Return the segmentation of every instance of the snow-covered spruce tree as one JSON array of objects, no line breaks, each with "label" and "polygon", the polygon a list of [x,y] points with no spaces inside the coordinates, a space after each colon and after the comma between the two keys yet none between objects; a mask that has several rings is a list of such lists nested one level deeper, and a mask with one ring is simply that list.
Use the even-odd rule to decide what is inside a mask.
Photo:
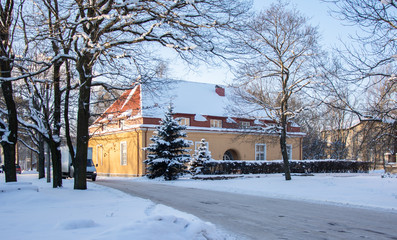
[{"label": "snow-covered spruce tree", "polygon": [[202,139],[194,155],[189,164],[189,168],[190,172],[194,175],[202,173],[202,169],[204,165],[205,162],[211,160],[211,153],[207,148],[207,144],[205,140],[206,139]]},{"label": "snow-covered spruce tree", "polygon": [[184,163],[187,162],[187,158],[182,155],[187,152],[186,147],[190,147],[187,141],[182,138],[187,136],[183,131],[187,127],[179,124],[177,120],[173,118],[173,109],[171,105],[167,112],[157,128],[157,135],[153,135],[151,139],[152,143],[145,150],[149,151],[148,159],[144,162],[149,166],[147,167],[148,173],[148,177],[152,179],[163,176],[165,180],[176,180],[185,167]]}]

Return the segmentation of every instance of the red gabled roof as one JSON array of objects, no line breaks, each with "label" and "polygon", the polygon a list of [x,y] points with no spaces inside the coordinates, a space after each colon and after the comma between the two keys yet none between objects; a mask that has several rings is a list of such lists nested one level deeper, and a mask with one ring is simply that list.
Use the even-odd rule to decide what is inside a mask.
[{"label": "red gabled roof", "polygon": [[122,95],[102,114],[99,118],[95,120],[94,124],[114,119],[121,119],[132,116],[136,115],[140,112],[141,108],[141,89],[140,85],[139,85],[131,89],[124,91]]}]

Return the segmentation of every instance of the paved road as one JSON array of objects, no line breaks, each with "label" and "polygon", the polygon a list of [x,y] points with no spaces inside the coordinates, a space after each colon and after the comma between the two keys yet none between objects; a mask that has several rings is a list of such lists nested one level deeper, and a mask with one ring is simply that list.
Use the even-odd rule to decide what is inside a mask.
[{"label": "paved road", "polygon": [[151,200],[197,216],[203,220],[211,222],[217,226],[234,233],[246,239],[350,239],[397,239],[397,213],[339,206],[269,198],[221,192],[178,187],[153,183],[116,180],[97,180],[98,184],[118,189],[132,195]]}]

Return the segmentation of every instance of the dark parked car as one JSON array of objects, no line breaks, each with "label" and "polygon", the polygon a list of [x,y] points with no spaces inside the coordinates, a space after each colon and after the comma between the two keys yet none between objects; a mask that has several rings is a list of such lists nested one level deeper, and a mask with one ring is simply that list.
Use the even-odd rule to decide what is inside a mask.
[{"label": "dark parked car", "polygon": [[[22,172],[21,167],[20,166],[16,164],[15,166],[16,168],[16,173],[21,174]],[[5,170],[5,166],[3,165],[1,165],[0,169],[0,173],[3,173]]]},{"label": "dark parked car", "polygon": [[22,170],[21,172],[21,167],[18,165],[16,165],[16,173],[21,174]]},{"label": "dark parked car", "polygon": [[90,180],[95,181],[97,176],[97,174],[95,166],[92,160],[91,159],[87,159],[87,164],[86,173],[87,178],[92,179]]}]

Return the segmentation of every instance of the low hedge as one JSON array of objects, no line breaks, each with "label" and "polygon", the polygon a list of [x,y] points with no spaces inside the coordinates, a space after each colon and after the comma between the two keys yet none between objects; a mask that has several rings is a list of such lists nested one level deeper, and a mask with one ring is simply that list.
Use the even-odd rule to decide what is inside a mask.
[{"label": "low hedge", "polygon": [[[280,173],[284,173],[284,169],[283,162],[279,160],[275,161],[234,161],[216,160],[212,160],[205,163],[202,169],[202,174],[261,174]],[[347,160],[294,160],[290,162],[290,167],[291,173],[347,173],[368,172],[372,163],[368,162]]]}]

